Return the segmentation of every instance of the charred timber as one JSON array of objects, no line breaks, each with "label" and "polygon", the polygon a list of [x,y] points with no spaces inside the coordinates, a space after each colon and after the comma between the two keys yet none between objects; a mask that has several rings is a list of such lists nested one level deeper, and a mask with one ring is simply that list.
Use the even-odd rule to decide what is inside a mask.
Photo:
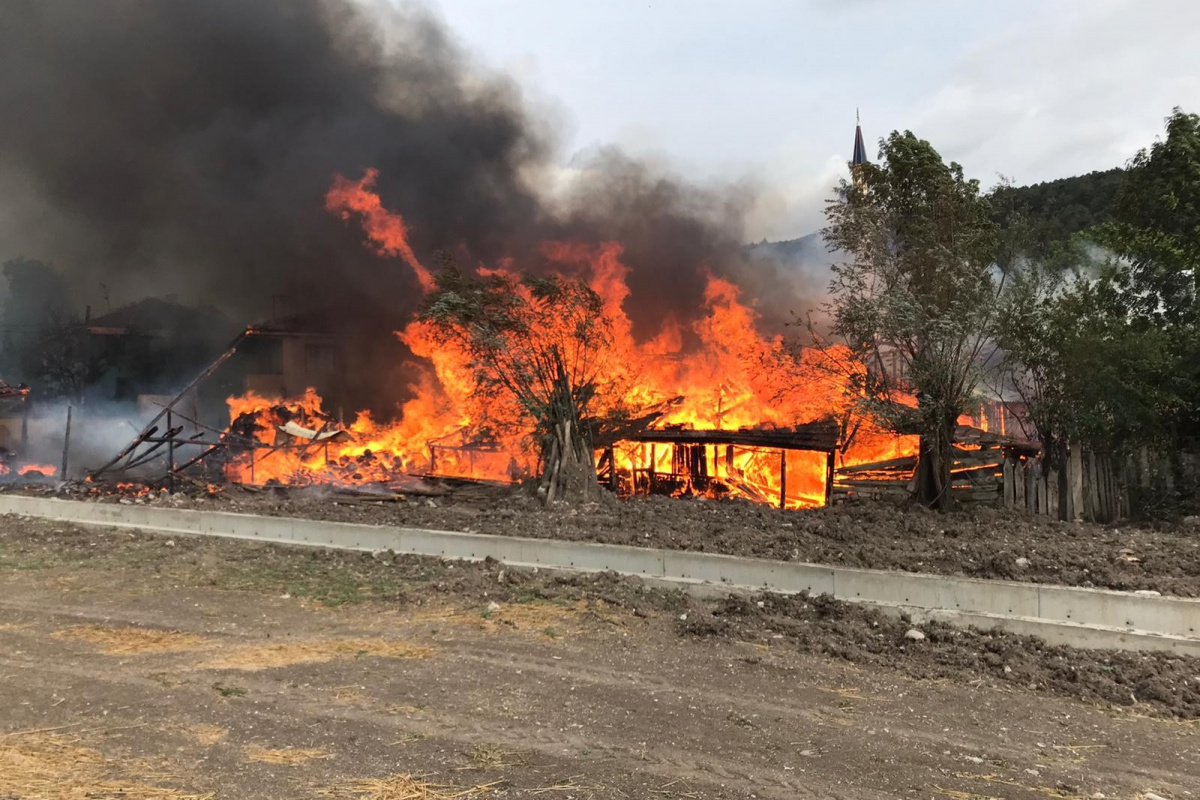
[{"label": "charred timber", "polygon": [[792,429],[704,430],[670,428],[642,430],[623,440],[640,443],[650,443],[726,445],[792,450],[803,450],[829,453],[835,452],[838,444],[838,430],[835,423],[814,423]]}]

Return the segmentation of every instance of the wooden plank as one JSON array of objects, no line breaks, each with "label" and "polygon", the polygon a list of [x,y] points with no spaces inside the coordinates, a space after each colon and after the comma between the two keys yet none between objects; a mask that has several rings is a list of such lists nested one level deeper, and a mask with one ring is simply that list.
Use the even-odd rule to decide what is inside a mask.
[{"label": "wooden plank", "polygon": [[837,469],[838,475],[847,474],[852,474],[857,472],[880,471],[901,468],[905,467],[910,469],[915,466],[917,460],[915,456],[907,456],[899,458],[876,462],[860,464],[849,466],[844,466]]},{"label": "wooden plank", "polygon": [[1013,458],[1011,456],[1005,459],[1003,467],[1003,505],[1009,508],[1013,507],[1014,503],[1015,492],[1013,478],[1014,473]]},{"label": "wooden plank", "polygon": [[1100,509],[1099,486],[1096,461],[1098,459],[1094,453],[1088,453],[1086,478],[1088,482],[1088,506],[1090,510],[1090,519],[1093,521],[1100,521]]},{"label": "wooden plank", "polygon": [[808,426],[799,426],[795,429],[765,430],[732,430],[656,429],[644,430],[630,437],[629,441],[642,443],[698,444],[728,445],[828,452],[836,450],[838,434],[836,425],[824,423],[814,423]]},{"label": "wooden plank", "polygon": [[1033,482],[1035,492],[1034,503],[1034,513],[1038,515],[1044,515],[1046,506],[1045,489],[1045,484],[1042,469],[1042,464],[1040,459],[1035,459],[1032,466]]},{"label": "wooden plank", "polygon": [[1025,458],[1025,506],[1029,513],[1038,513],[1038,508],[1037,504],[1038,498],[1038,493],[1037,489],[1038,483],[1033,471],[1038,463],[1031,458]]},{"label": "wooden plank", "polygon": [[827,454],[825,481],[825,505],[831,504],[835,472],[835,454],[831,452]]},{"label": "wooden plank", "polygon": [[1053,519],[1060,519],[1060,496],[1059,475],[1058,471],[1054,469],[1049,469],[1046,474],[1047,496],[1047,516]]},{"label": "wooden plank", "polygon": [[1072,443],[1070,447],[1068,463],[1069,509],[1068,518],[1073,521],[1078,521],[1082,520],[1084,509],[1082,446],[1078,443]]},{"label": "wooden plank", "polygon": [[1022,510],[1027,510],[1025,468],[1025,462],[1017,461],[1014,467],[1014,504],[1017,509]]}]

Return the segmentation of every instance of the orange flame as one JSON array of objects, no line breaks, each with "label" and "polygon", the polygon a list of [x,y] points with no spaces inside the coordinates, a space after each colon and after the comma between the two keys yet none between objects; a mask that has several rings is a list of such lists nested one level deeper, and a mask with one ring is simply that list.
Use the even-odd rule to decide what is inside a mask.
[{"label": "orange flame", "polygon": [[[758,332],[759,315],[732,281],[708,275],[701,314],[690,328],[700,347],[683,353],[684,329],[677,319],[665,318],[655,336],[638,342],[625,306],[630,294],[622,244],[551,241],[540,244],[540,253],[562,274],[582,278],[600,296],[613,336],[604,358],[606,383],[590,411],[599,416],[624,408],[636,413],[656,407],[664,412],[654,425],[698,429],[785,428],[830,417],[845,419],[854,400],[845,380],[823,369],[819,352],[792,353],[781,336],[765,337]],[[430,473],[506,481],[533,473],[538,458],[516,403],[479,396],[467,354],[435,340],[429,327],[414,320],[396,335],[423,361],[396,422],[381,423],[362,411],[344,434],[325,440],[291,436],[283,431],[285,420],[326,433],[334,431],[314,389],[297,398],[266,397],[251,393],[228,399],[232,421],[247,413],[255,415],[251,435],[257,444],[229,466],[229,479],[254,483],[365,482],[394,483],[408,473]],[[826,454],[710,445],[688,451],[668,445],[621,443],[613,449],[616,471],[630,487],[668,478],[674,490],[749,497],[794,508],[825,502]],[[435,281],[411,251],[403,218],[386,210],[372,189],[378,173],[372,168],[356,183],[338,175],[325,200],[329,210],[345,218],[360,214],[366,235],[382,255],[398,256],[410,266],[427,292]],[[898,437],[857,419],[853,441],[838,461],[845,466],[915,454],[916,437]],[[470,438],[484,428],[493,434],[486,443]]]},{"label": "orange flame", "polygon": [[380,198],[372,189],[378,176],[378,171],[372,168],[365,171],[363,178],[355,183],[338,174],[326,196],[326,208],[347,221],[353,213],[361,216],[363,230],[377,246],[377,252],[381,255],[399,256],[412,268],[423,290],[429,293],[434,287],[434,277],[417,259],[408,242],[408,228],[402,217],[383,208]]}]

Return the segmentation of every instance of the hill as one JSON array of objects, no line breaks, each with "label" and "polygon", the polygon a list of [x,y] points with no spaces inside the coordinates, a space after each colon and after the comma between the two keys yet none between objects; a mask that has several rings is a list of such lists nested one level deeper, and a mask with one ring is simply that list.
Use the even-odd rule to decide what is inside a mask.
[{"label": "hill", "polygon": [[[1125,171],[1121,168],[1106,170],[1019,187],[1000,187],[995,193],[996,220],[1002,224],[1015,212],[1031,222],[1035,239],[1042,247],[1047,247],[1109,220],[1113,205]],[[802,269],[826,266],[831,260],[818,232],[795,239],[775,242],[762,241],[747,247],[751,254],[772,258],[781,264]]]}]

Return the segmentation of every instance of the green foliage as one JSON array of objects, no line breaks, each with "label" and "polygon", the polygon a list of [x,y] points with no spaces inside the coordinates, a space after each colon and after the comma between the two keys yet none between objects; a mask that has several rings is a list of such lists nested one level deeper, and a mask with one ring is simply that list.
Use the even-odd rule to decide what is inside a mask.
[{"label": "green foliage", "polygon": [[[1022,244],[1026,263],[1007,295],[1000,338],[1012,382],[1029,404],[1029,414],[1043,442],[1082,441],[1104,451],[1158,446],[1170,456],[1177,492],[1186,486],[1181,454],[1200,447],[1200,305],[1197,301],[1197,270],[1200,265],[1200,118],[1176,110],[1167,122],[1167,137],[1137,154],[1130,162],[1112,204],[1110,218],[1088,234],[1116,256],[1099,270],[1087,269],[1079,248],[1040,249],[1037,239]],[[1070,277],[1061,270],[1065,263],[1073,267]]]},{"label": "green foliage", "polygon": [[[849,253],[851,260],[835,265],[828,311],[833,320],[832,332],[849,346],[852,362],[869,365],[867,370],[850,371],[851,379],[869,410],[895,431],[921,433],[922,445],[918,493],[922,502],[947,506],[951,439],[958,415],[967,407],[981,376],[981,357],[993,331],[997,295],[1004,279],[995,265],[997,227],[977,181],[966,179],[958,163],[946,164],[933,146],[909,132],[894,132],[881,145],[879,162],[855,167],[854,182],[842,182],[838,196],[827,208],[828,227],[822,232],[831,249]],[[901,402],[900,394],[916,396],[916,409]]]},{"label": "green foliage", "polygon": [[1167,119],[1167,137],[1139,152],[1129,163],[1128,175],[1118,194],[1113,220],[1098,230],[1099,241],[1128,263],[1124,286],[1131,294],[1130,313],[1150,323],[1194,324],[1197,311],[1197,268],[1200,263],[1200,116],[1177,110]]},{"label": "green foliage", "polygon": [[1037,259],[1046,259],[1057,248],[1067,244],[1076,236],[1111,220],[1117,194],[1125,175],[1121,167],[1020,187],[1005,185],[996,188],[992,193],[993,219],[1005,228],[1017,217],[1028,227],[1029,253]]}]

